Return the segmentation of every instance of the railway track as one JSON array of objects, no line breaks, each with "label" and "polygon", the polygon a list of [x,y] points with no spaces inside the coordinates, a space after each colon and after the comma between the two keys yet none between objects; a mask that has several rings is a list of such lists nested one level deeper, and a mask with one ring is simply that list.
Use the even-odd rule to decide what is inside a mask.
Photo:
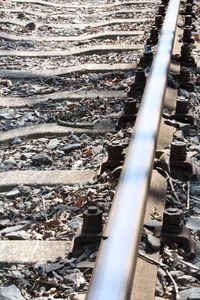
[{"label": "railway track", "polygon": [[176,0],[148,1],[81,1],[73,2],[61,0],[53,1],[11,0],[0,2],[0,94],[0,148],[0,237],[0,298],[12,300],[37,299],[108,300],[178,299],[185,300],[200,299],[199,278],[199,231],[200,227],[199,210],[199,90],[198,45],[199,41],[198,4],[191,0],[181,2]]}]

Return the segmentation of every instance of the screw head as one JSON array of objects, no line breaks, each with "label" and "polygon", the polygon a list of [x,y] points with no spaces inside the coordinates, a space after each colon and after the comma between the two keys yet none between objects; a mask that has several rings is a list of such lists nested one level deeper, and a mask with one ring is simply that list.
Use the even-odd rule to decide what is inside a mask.
[{"label": "screw head", "polygon": [[97,207],[93,206],[89,206],[91,207],[88,207],[88,214],[96,214],[97,212]]},{"label": "screw head", "polygon": [[176,208],[169,208],[168,207],[167,212],[172,213],[177,213],[179,210]]},{"label": "screw head", "polygon": [[186,27],[188,24],[189,26],[192,25],[193,19],[192,21],[192,16],[190,15],[185,15],[185,23]]}]

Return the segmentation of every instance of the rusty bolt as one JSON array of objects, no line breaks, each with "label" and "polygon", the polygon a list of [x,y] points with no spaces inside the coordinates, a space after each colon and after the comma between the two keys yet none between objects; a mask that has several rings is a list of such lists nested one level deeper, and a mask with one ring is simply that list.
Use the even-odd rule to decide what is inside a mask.
[{"label": "rusty bolt", "polygon": [[158,36],[158,28],[156,26],[152,26],[151,31],[150,35],[151,33],[151,38],[159,37]]},{"label": "rusty bolt", "polygon": [[191,56],[191,48],[189,44],[185,44],[185,42],[181,47],[181,57],[184,58],[190,58]]},{"label": "rusty bolt", "polygon": [[146,81],[145,72],[142,68],[138,68],[135,75],[135,82],[137,83],[141,83]]},{"label": "rusty bolt", "polygon": [[166,6],[167,4],[168,6],[169,1],[170,0],[162,0],[162,4]]},{"label": "rusty bolt", "polygon": [[[190,92],[193,92],[195,87],[194,88],[194,83],[190,81],[190,73],[189,76],[187,75],[188,76],[188,80],[186,80],[186,76],[183,77],[185,78],[180,78],[180,87],[185,89],[186,90]],[[188,110],[189,113],[189,106],[187,110]],[[187,113],[186,111],[185,114]]]},{"label": "rusty bolt", "polygon": [[109,154],[119,153],[121,154],[123,150],[123,144],[117,141],[113,141],[112,143],[108,142],[110,143],[107,143],[107,150]]},{"label": "rusty bolt", "polygon": [[183,33],[183,40],[186,40],[191,39],[192,32],[192,28],[190,26],[186,26]]},{"label": "rusty bolt", "polygon": [[93,206],[88,207],[88,211],[87,209],[88,214],[96,214],[98,210],[97,211],[97,207]]},{"label": "rusty bolt", "polygon": [[190,72],[189,68],[183,67],[182,67],[180,71],[180,82],[188,83],[190,80]]},{"label": "rusty bolt", "polygon": [[189,103],[187,99],[183,98],[184,99],[178,99],[176,105],[176,114],[181,114],[183,115],[188,113],[189,111]]},{"label": "rusty bolt", "polygon": [[183,160],[183,162],[186,158],[187,153],[186,152],[186,143],[179,141],[175,141],[171,143],[170,158],[170,160]]},{"label": "rusty bolt", "polygon": [[155,20],[155,25],[159,30],[161,27],[163,22],[163,18],[162,15],[156,15]]},{"label": "rusty bolt", "polygon": [[163,218],[163,222],[166,222],[167,224],[174,225],[179,225],[182,220],[182,211],[176,208],[168,208],[164,211]]},{"label": "rusty bolt", "polygon": [[152,45],[146,45],[145,48],[144,52],[144,56],[145,58],[149,57],[152,58],[153,56],[153,52],[151,46]]},{"label": "rusty bolt", "polygon": [[152,29],[151,29],[149,41],[151,41],[148,43],[152,44],[153,43],[157,43],[158,39],[158,28],[156,26],[152,26]]},{"label": "rusty bolt", "polygon": [[136,114],[137,112],[137,105],[136,101],[135,101],[132,99],[126,99],[128,100],[124,102],[124,113],[127,114]]},{"label": "rusty bolt", "polygon": [[97,234],[101,232],[102,230],[102,211],[96,207],[94,206],[90,206],[83,214],[83,220],[82,233],[85,234]]},{"label": "rusty bolt", "polygon": [[124,146],[123,144],[117,141],[113,141],[112,143],[107,143],[107,148],[109,160],[118,161],[119,161],[123,160],[123,156],[124,158],[122,151],[123,153]]},{"label": "rusty bolt", "polygon": [[181,232],[183,228],[183,215],[182,210],[180,210],[176,208],[169,208],[165,210],[163,214],[163,224],[162,229],[163,231],[174,232]]},{"label": "rusty bolt", "polygon": [[143,89],[146,83],[146,79],[145,72],[142,68],[138,68],[135,75],[135,82],[130,86],[130,90],[128,94],[129,97],[133,96],[135,89]]},{"label": "rusty bolt", "polygon": [[191,15],[185,15],[185,24],[183,25],[188,26],[192,25],[193,22],[192,17]]},{"label": "rusty bolt", "polygon": [[145,67],[151,63],[153,59],[153,52],[151,46],[152,45],[146,44],[143,55],[140,59],[140,64],[141,66],[145,66]]},{"label": "rusty bolt", "polygon": [[159,5],[158,8],[158,14],[164,16],[165,14],[165,5]]},{"label": "rusty bolt", "polygon": [[191,3],[188,3],[186,6],[185,11],[186,16],[187,15],[192,14],[193,8]]}]

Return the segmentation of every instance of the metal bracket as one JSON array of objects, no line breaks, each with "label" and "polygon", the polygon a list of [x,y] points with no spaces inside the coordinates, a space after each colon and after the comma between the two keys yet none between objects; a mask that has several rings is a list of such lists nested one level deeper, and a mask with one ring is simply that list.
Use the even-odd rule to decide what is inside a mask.
[{"label": "metal bracket", "polygon": [[193,163],[189,157],[187,155],[186,149],[186,145],[184,142],[180,142],[176,141],[177,142],[172,142],[171,147],[169,163],[170,169],[170,173],[173,177],[177,178],[181,177],[181,178],[185,177],[195,179],[197,174],[195,165]]},{"label": "metal bracket", "polygon": [[77,257],[81,255],[84,250],[85,245],[86,246],[94,246],[92,247],[96,248],[99,246],[102,236],[103,225],[102,220],[102,211],[96,207],[92,206],[90,206],[83,214],[83,225],[81,231],[82,232],[77,233],[74,239],[72,251],[68,254],[68,258]]},{"label": "metal bracket", "polygon": [[99,174],[100,175],[105,171],[108,169],[114,170],[115,169],[123,165],[124,158],[125,156],[123,152],[124,148],[125,145],[116,141],[117,142],[108,143],[107,146],[108,156],[104,158],[100,169]]},{"label": "metal bracket", "polygon": [[176,208],[169,208],[164,211],[163,216],[163,223],[161,233],[161,237],[163,242],[169,245],[172,243],[177,243],[179,247],[181,247],[185,252],[185,257],[190,259],[195,258],[196,255],[195,250],[195,242],[193,237],[190,233],[189,229],[184,226],[183,219],[183,211]]}]

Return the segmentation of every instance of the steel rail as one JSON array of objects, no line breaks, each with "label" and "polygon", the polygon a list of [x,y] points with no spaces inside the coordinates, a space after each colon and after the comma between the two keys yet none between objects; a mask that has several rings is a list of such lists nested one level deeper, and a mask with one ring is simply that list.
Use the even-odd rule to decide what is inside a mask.
[{"label": "steel rail", "polygon": [[149,78],[144,93],[138,116],[136,121],[134,133],[131,140],[122,173],[113,203],[107,226],[102,240],[99,252],[86,298],[86,300],[129,300],[130,298],[136,265],[138,249],[147,201],[148,194],[158,133],[159,129],[166,86],[169,68],[173,46],[180,3],[180,0],[170,0],[166,14],[157,49],[153,62]]}]

